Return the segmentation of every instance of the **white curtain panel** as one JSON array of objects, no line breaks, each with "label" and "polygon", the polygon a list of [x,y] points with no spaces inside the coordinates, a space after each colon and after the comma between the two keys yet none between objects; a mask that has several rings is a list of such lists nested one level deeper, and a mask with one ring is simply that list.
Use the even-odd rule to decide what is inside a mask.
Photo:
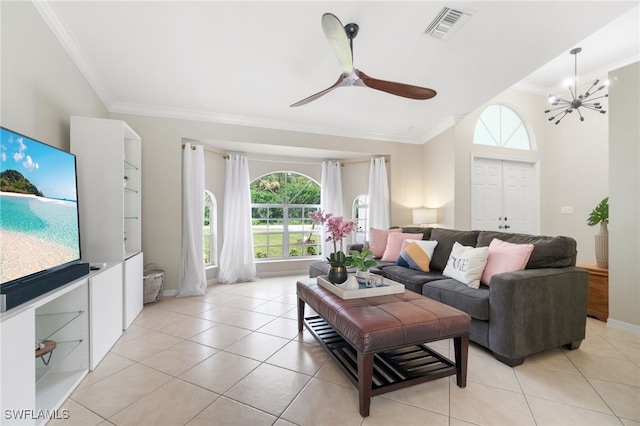
[{"label": "white curtain panel", "polygon": [[370,228],[383,229],[388,229],[390,226],[389,203],[389,191],[386,166],[384,157],[372,158],[370,163],[369,184],[368,194],[369,200],[369,211],[370,215],[369,224]]},{"label": "white curtain panel", "polygon": [[218,278],[221,283],[232,283],[257,280],[256,266],[254,260],[251,215],[250,177],[249,173],[248,160],[245,155],[231,154],[226,161],[225,194],[224,193],[223,232],[224,237],[220,258],[220,265]]},{"label": "white curtain panel", "polygon": [[[337,161],[323,161],[322,165],[321,182],[321,208],[325,214],[330,213],[336,216],[343,216],[343,207],[341,169],[341,164]],[[326,228],[323,226],[322,232],[323,250],[323,256],[328,257],[329,253],[333,252],[333,242],[326,243]]]},{"label": "white curtain panel", "polygon": [[182,253],[178,281],[177,297],[186,296],[197,296],[205,294],[207,285],[204,264],[203,242],[205,177],[203,147],[186,143],[183,149],[182,160]]}]

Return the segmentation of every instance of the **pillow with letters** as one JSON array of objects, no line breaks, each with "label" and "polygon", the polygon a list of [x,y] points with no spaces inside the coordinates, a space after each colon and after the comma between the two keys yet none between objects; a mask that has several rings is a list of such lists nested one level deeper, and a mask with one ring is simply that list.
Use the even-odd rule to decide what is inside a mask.
[{"label": "pillow with letters", "polygon": [[512,272],[524,270],[534,248],[534,244],[516,244],[504,241],[494,238],[488,246],[488,254],[487,263],[481,278],[481,282],[488,286],[493,275],[506,272]]},{"label": "pillow with letters", "polygon": [[423,235],[422,233],[416,234],[397,232],[391,232],[388,234],[387,245],[382,256],[381,261],[392,262],[396,262],[400,253],[401,249],[402,243],[405,239],[421,239]]},{"label": "pillow with letters", "polygon": [[470,288],[479,288],[482,274],[487,263],[489,247],[479,247],[475,248],[470,246],[464,246],[457,242],[455,242],[443,273],[443,275],[453,278],[468,285]]},{"label": "pillow with letters", "polygon": [[433,240],[425,240],[405,239],[402,244],[401,252],[396,262],[397,265],[407,267],[411,269],[418,270],[425,272],[429,272],[429,267],[437,241]]},{"label": "pillow with letters", "polygon": [[385,251],[387,244],[388,236],[390,232],[399,232],[403,231],[399,228],[395,228],[387,230],[372,228],[370,228],[369,237],[369,248],[373,253],[375,258],[381,258]]}]

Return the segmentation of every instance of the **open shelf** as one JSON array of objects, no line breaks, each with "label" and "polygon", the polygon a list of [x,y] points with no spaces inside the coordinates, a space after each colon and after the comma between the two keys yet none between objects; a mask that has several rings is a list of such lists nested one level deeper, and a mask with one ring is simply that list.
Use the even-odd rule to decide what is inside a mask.
[{"label": "open shelf", "polygon": [[84,311],[72,311],[70,312],[65,312],[41,314],[36,315],[36,338],[39,340],[44,340],[48,339],[67,325],[84,313]]},{"label": "open shelf", "polygon": [[[59,366],[76,348],[80,346],[83,340],[74,340],[68,341],[57,342],[56,348],[51,352],[37,359],[36,360],[36,385]],[[48,364],[43,363],[48,359]]]}]

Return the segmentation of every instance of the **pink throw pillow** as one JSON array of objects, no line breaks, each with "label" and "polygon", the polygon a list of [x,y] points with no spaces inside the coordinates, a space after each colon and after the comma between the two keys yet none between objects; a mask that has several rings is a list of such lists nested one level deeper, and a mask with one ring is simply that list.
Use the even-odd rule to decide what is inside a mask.
[{"label": "pink throw pillow", "polygon": [[386,247],[382,256],[381,261],[396,262],[400,254],[402,248],[402,244],[405,239],[416,239],[421,240],[424,234],[420,233],[416,234],[397,232],[388,233],[388,237]]},{"label": "pink throw pillow", "polygon": [[369,237],[369,248],[373,253],[375,258],[380,258],[383,256],[387,243],[388,236],[390,232],[401,232],[401,228],[395,228],[388,230],[370,228]]},{"label": "pink throw pillow", "polygon": [[506,272],[513,272],[523,270],[527,263],[534,248],[534,244],[516,244],[507,242],[494,238],[490,243],[489,247],[487,263],[481,278],[481,282],[488,286],[493,275]]}]

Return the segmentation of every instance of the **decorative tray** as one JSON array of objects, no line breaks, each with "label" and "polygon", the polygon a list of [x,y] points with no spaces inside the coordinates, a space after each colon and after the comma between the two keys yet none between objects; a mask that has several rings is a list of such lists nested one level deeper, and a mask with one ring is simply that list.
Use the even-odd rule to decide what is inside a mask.
[{"label": "decorative tray", "polygon": [[405,289],[404,285],[389,279],[383,277],[383,285],[378,287],[367,287],[363,284],[359,284],[359,289],[349,290],[344,290],[329,282],[326,275],[316,277],[318,285],[337,295],[338,296],[343,299],[350,299],[370,297],[393,294],[404,293]]}]

